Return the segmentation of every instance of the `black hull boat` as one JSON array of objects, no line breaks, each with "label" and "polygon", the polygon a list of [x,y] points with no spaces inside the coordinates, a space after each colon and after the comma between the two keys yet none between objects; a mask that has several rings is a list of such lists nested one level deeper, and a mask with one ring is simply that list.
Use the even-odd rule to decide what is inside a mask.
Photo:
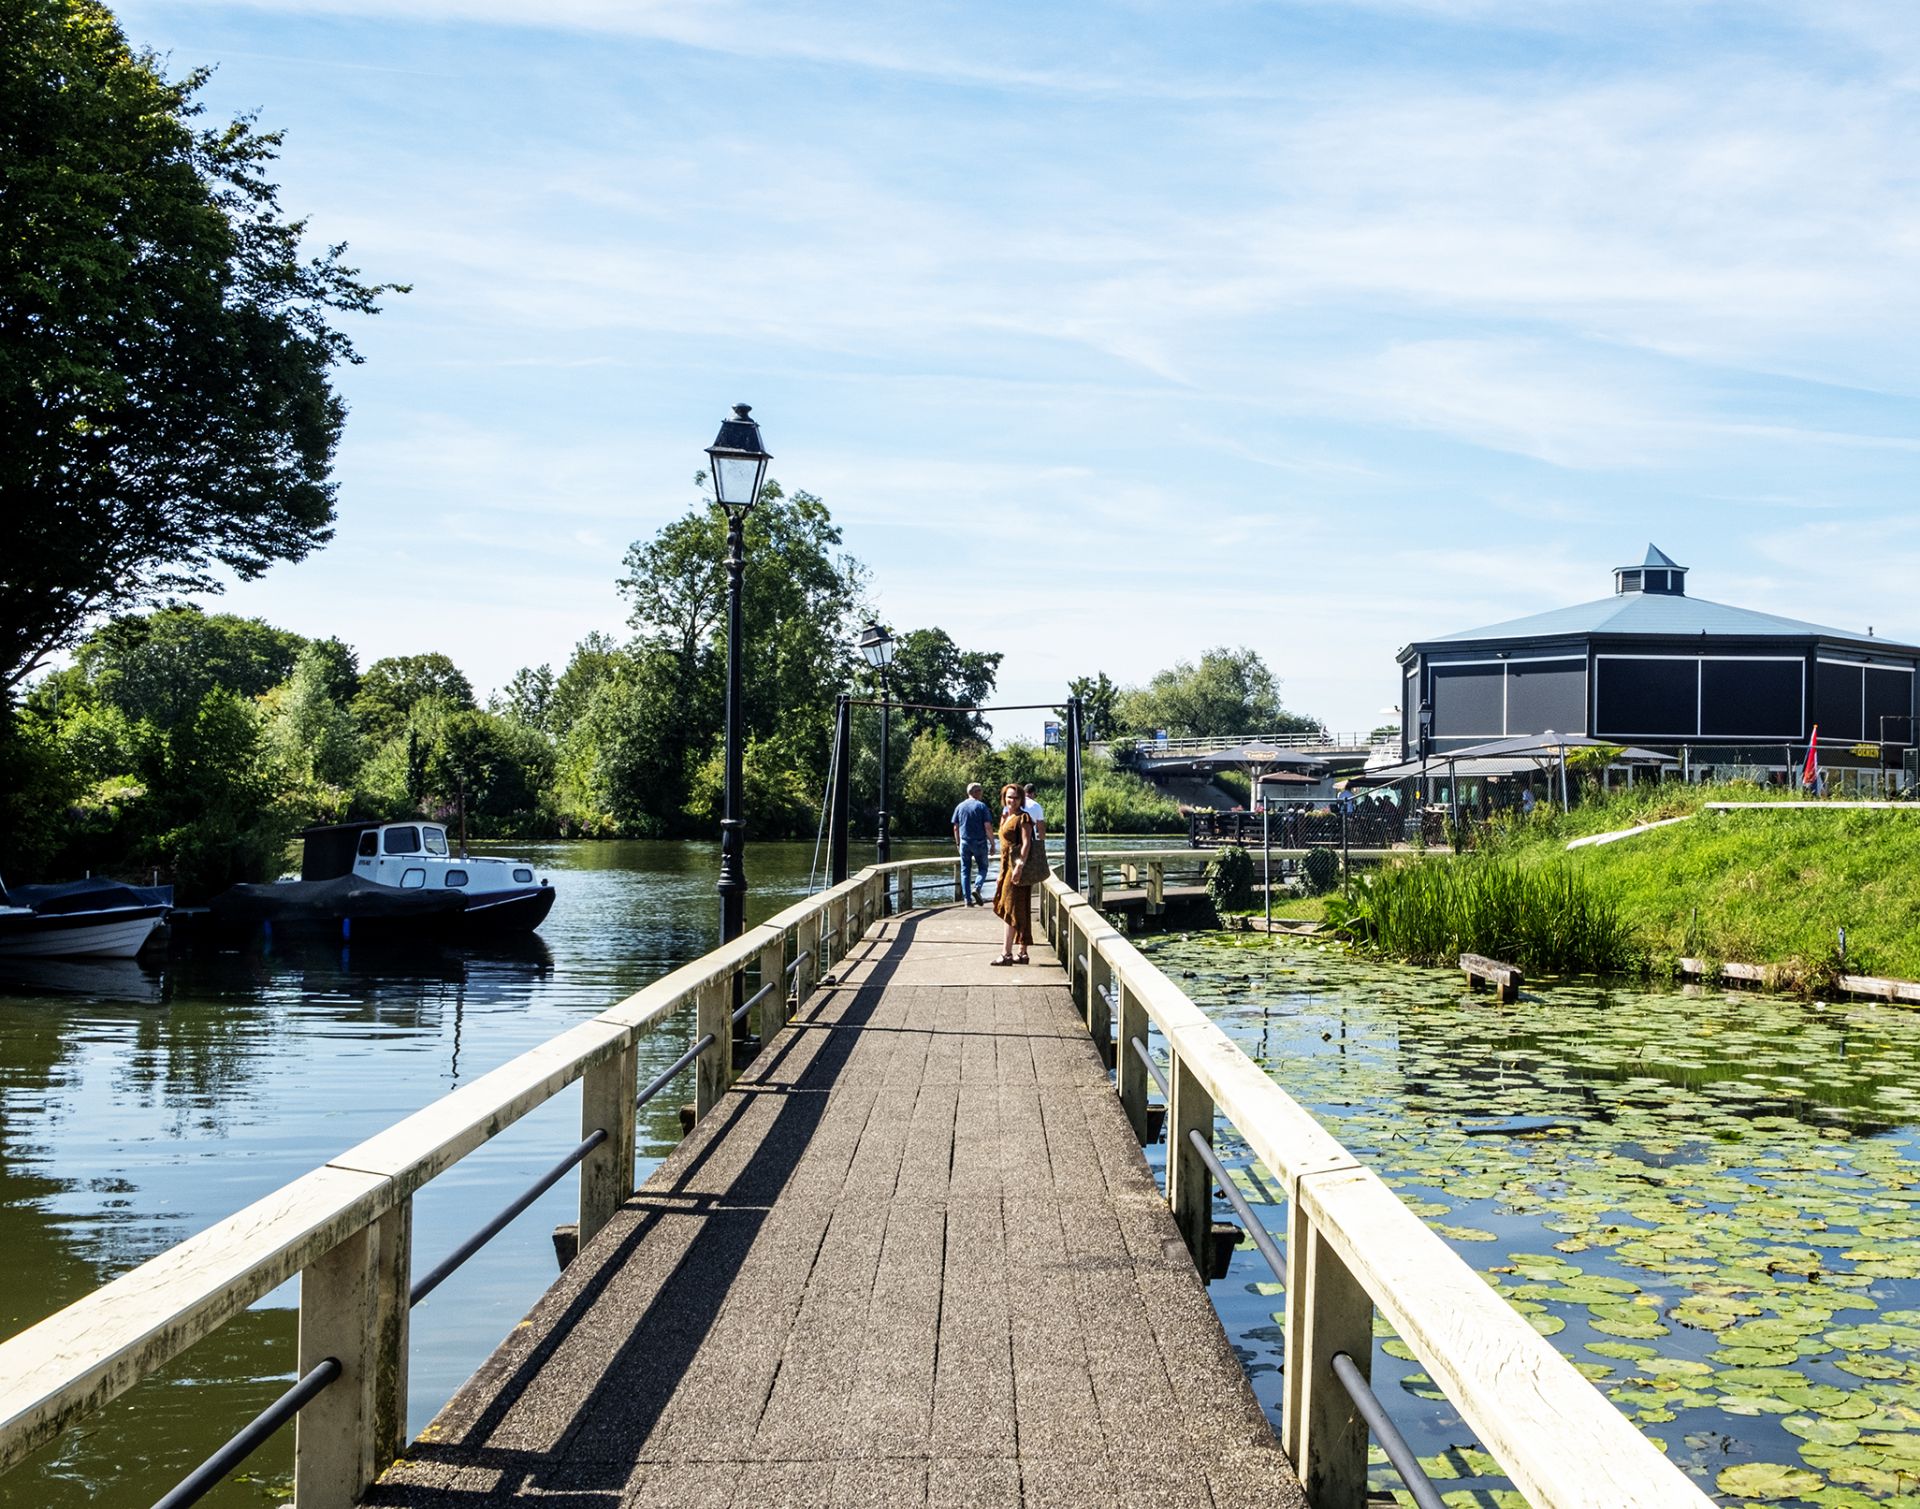
[{"label": "black hull boat", "polygon": [[401,823],[353,823],[306,829],[301,880],[236,886],[212,900],[204,926],[229,938],[258,932],[346,942],[467,941],[535,930],[554,905],[555,889],[525,861],[451,854],[443,828],[417,821]]}]

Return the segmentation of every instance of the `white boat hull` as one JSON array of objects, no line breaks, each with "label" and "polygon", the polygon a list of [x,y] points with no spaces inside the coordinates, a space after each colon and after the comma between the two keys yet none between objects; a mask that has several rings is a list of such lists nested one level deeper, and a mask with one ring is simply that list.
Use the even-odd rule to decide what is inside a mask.
[{"label": "white boat hull", "polygon": [[155,914],[91,920],[61,927],[62,918],[35,918],[34,923],[0,930],[0,958],[45,957],[89,957],[132,958],[138,955],[164,919],[164,907]]}]

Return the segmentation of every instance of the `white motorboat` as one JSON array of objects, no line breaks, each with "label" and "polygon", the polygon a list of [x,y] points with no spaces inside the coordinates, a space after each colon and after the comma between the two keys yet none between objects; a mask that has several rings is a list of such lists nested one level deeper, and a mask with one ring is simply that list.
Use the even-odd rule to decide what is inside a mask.
[{"label": "white motorboat", "polygon": [[171,887],[132,887],[109,881],[88,880],[69,884],[7,888],[0,884],[0,958],[47,957],[92,957],[133,958],[143,950],[171,912]]}]

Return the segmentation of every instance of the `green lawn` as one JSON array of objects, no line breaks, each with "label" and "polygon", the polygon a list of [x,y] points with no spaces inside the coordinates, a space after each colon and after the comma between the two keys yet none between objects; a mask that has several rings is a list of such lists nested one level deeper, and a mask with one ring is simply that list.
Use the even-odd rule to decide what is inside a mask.
[{"label": "green lawn", "polygon": [[[1793,963],[1813,970],[1834,963],[1838,927],[1848,930],[1847,965],[1858,972],[1920,979],[1920,810],[1853,811],[1811,803],[1813,811],[1712,813],[1701,810],[1707,801],[1766,799],[1752,786],[1706,788],[1671,785],[1613,794],[1564,814],[1543,812],[1501,830],[1491,847],[1527,863],[1565,860],[1616,899],[1655,961],[1682,954],[1763,963]],[[1605,845],[1565,851],[1567,839],[1692,812],[1693,820]]]}]

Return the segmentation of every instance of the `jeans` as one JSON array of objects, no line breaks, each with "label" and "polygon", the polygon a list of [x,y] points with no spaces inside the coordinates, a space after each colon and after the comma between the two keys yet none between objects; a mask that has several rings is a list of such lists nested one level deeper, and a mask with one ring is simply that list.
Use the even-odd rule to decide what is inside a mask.
[{"label": "jeans", "polygon": [[[980,887],[984,885],[987,875],[991,845],[971,844],[962,842],[959,849],[961,873],[965,895],[976,903],[982,900]],[[971,878],[975,865],[978,869],[978,881]]]}]

